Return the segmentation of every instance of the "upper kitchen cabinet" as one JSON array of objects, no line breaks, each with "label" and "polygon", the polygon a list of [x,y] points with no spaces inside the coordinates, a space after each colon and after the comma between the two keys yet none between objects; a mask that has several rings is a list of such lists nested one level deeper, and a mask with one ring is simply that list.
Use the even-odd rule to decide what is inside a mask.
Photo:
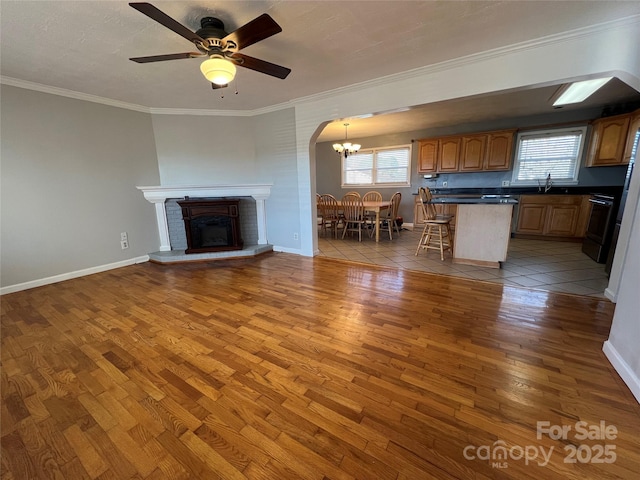
[{"label": "upper kitchen cabinet", "polygon": [[503,131],[491,132],[487,134],[487,145],[484,169],[489,171],[508,170],[511,168],[511,161],[513,156],[512,151],[515,130],[507,130]]},{"label": "upper kitchen cabinet", "polygon": [[633,147],[636,140],[636,136],[640,130],[640,110],[638,110],[631,115],[630,122],[628,132],[627,139],[623,156],[623,164],[629,164],[632,154]]},{"label": "upper kitchen cabinet", "polygon": [[621,115],[603,118],[595,120],[592,125],[592,132],[587,162],[587,167],[621,165],[627,163],[624,158],[624,152],[628,134],[631,115],[630,114]]},{"label": "upper kitchen cabinet", "polygon": [[460,155],[461,137],[447,137],[439,140],[438,157],[438,172],[457,172],[459,169],[459,161]]},{"label": "upper kitchen cabinet", "polygon": [[459,170],[463,172],[472,171],[482,171],[484,163],[487,140],[487,135],[481,134],[483,135],[471,135],[462,137],[460,164]]},{"label": "upper kitchen cabinet", "polygon": [[438,148],[439,139],[434,139],[432,140],[423,140],[419,141],[419,147],[418,170],[419,173],[435,173],[437,168]]},{"label": "upper kitchen cabinet", "polygon": [[511,165],[514,130],[499,131],[452,136],[421,140],[419,142],[419,150],[418,173],[435,173],[470,172],[508,170]]}]

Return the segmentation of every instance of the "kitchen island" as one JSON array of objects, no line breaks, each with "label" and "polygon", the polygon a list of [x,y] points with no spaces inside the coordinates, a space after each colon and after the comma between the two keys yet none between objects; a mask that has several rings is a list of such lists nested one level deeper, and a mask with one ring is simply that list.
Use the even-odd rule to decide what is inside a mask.
[{"label": "kitchen island", "polygon": [[506,259],[511,233],[511,222],[513,211],[513,206],[519,202],[510,196],[498,195],[484,195],[479,197],[441,197],[432,199],[432,204],[457,204],[457,209],[453,256],[453,263],[467,264],[499,268]]}]

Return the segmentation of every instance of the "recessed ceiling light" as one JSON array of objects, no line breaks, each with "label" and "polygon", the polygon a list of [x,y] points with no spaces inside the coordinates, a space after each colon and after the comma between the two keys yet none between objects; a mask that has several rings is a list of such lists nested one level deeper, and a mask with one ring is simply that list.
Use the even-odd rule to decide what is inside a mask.
[{"label": "recessed ceiling light", "polygon": [[601,78],[588,80],[572,83],[567,87],[562,89],[559,97],[554,101],[553,106],[558,106],[570,104],[579,103],[583,101],[609,81],[613,77],[607,77],[605,78]]}]

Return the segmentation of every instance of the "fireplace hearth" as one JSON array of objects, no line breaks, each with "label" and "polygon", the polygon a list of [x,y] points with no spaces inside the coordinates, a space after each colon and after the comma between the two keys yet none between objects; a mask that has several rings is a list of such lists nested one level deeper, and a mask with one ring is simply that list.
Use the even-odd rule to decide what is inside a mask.
[{"label": "fireplace hearth", "polygon": [[185,196],[185,200],[176,202],[181,206],[187,242],[186,254],[235,250],[240,250],[244,247],[240,232],[239,199],[213,199],[203,198],[191,199]]}]

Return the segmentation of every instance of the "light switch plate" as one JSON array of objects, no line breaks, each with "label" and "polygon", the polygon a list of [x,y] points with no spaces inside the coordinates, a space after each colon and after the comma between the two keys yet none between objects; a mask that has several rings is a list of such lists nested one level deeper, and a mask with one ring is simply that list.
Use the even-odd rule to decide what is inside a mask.
[{"label": "light switch plate", "polygon": [[506,187],[510,186],[510,181],[506,180],[503,180],[502,183],[502,187]]}]

